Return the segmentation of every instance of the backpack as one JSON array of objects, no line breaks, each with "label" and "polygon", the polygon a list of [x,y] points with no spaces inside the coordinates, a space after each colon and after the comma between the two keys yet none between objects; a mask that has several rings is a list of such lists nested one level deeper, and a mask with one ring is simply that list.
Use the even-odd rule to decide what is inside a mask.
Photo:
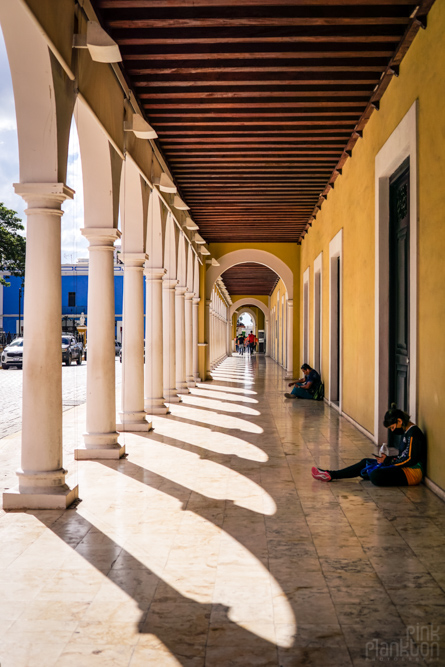
[{"label": "backpack", "polygon": [[313,399],[318,400],[323,400],[324,396],[324,385],[321,381],[318,386],[315,390],[313,394]]}]

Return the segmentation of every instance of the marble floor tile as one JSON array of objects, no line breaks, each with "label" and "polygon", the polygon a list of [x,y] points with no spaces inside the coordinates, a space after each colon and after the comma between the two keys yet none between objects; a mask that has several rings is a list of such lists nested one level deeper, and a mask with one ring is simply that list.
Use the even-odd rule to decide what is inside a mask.
[{"label": "marble floor tile", "polygon": [[[64,462],[70,482],[79,484],[81,501],[68,511],[3,512],[0,508],[0,667],[251,667],[346,667],[368,665],[366,646],[371,642],[401,642],[409,627],[437,627],[445,638],[445,505],[425,487],[384,489],[354,478],[325,485],[311,478],[311,465],[338,468],[370,454],[374,444],[324,403],[286,401],[284,371],[269,359],[232,357],[213,373],[214,381],[201,383],[166,415],[154,416],[154,432],[120,434],[128,455],[119,461],[74,462],[73,453],[85,428],[85,405],[64,412]],[[20,433],[0,441],[1,489],[15,482],[15,471],[20,465]]]}]

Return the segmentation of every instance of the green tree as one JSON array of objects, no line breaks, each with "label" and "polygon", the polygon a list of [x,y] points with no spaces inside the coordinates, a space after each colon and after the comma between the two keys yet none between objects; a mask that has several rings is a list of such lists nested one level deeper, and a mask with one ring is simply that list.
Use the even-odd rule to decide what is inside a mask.
[{"label": "green tree", "polygon": [[[19,232],[25,229],[21,223],[21,219],[17,217],[17,213],[5,207],[3,203],[0,203],[0,272],[8,272],[14,276],[24,276],[25,272],[25,261],[26,239]],[[0,284],[7,286],[10,284],[5,279],[0,276]]]}]

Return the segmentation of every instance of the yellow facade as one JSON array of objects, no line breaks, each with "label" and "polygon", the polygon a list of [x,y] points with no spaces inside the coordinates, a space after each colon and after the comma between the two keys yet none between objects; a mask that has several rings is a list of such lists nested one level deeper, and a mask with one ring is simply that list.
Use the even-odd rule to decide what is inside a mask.
[{"label": "yellow facade", "polygon": [[[399,77],[393,79],[381,102],[380,111],[374,112],[344,169],[301,247],[300,294],[303,288],[303,273],[309,267],[312,286],[314,260],[323,251],[322,340],[323,378],[326,386],[328,381],[329,325],[329,243],[339,230],[343,229],[343,283],[342,334],[343,338],[342,385],[343,411],[372,434],[374,430],[375,341],[375,278],[376,262],[375,233],[375,159],[377,154],[416,101],[418,113],[417,139],[418,143],[418,187],[417,348],[417,415],[411,415],[428,436],[428,477],[441,487],[445,489],[445,448],[441,420],[441,400],[445,393],[445,349],[443,344],[445,324],[445,272],[443,260],[445,244],[445,227],[443,220],[445,205],[445,157],[443,148],[445,141],[445,87],[442,82],[445,66],[445,1],[439,0],[434,5],[428,19],[428,30],[419,32],[402,64]],[[310,288],[310,348],[313,340],[313,292]],[[301,333],[303,325],[303,310],[300,306]]]}]

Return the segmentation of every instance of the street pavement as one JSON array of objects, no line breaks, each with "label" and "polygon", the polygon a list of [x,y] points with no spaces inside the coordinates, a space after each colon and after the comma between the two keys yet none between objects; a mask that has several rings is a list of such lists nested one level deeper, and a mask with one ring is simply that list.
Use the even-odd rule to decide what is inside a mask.
[{"label": "street pavement", "polygon": [[[5,370],[0,367],[0,439],[21,430],[22,416],[22,381],[23,373],[21,369],[12,368]],[[83,361],[81,366],[74,364],[70,366],[62,366],[62,392],[63,410],[67,410],[75,406],[80,405],[86,401],[86,386],[87,362]],[[116,358],[116,386],[120,386],[122,365]]]}]

